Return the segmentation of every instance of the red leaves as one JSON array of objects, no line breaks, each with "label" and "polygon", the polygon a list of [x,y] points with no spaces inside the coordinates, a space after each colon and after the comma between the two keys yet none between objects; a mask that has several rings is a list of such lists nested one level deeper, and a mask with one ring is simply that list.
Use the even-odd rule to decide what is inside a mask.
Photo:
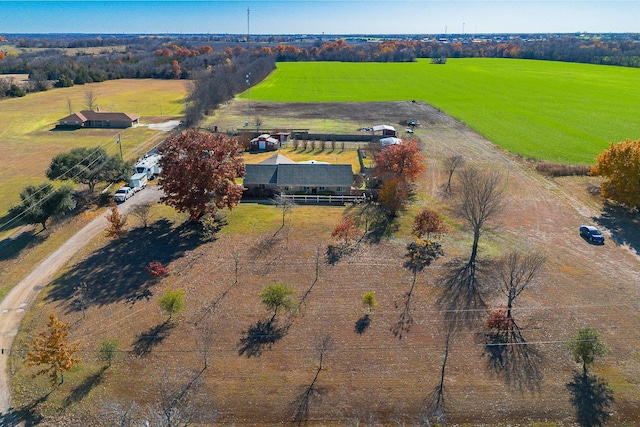
[{"label": "red leaves", "polygon": [[491,329],[499,330],[501,331],[508,330],[512,327],[514,323],[513,318],[509,316],[507,310],[499,309],[500,310],[495,310],[489,313],[489,318],[487,321],[487,327]]},{"label": "red leaves", "polygon": [[168,274],[169,270],[169,268],[162,265],[163,264],[157,261],[152,261],[154,262],[150,262],[146,270],[150,276],[155,277],[157,277],[162,276]]},{"label": "red leaves", "polygon": [[336,237],[340,241],[342,242],[344,246],[348,246],[351,240],[358,235],[358,230],[354,219],[350,217],[345,218],[337,225],[332,233],[332,237]]},{"label": "red leaves", "polygon": [[408,182],[413,181],[424,172],[425,168],[424,163],[424,158],[421,153],[417,141],[412,139],[396,145],[390,145],[380,151],[375,157],[376,168],[377,176],[383,179],[387,176],[399,178]]},{"label": "red leaves", "polygon": [[227,137],[221,134],[211,134],[190,130],[178,135],[168,138],[165,144],[160,148],[162,172],[160,186],[165,194],[161,200],[181,212],[188,212],[192,221],[197,221],[203,214],[215,212],[216,209],[226,208],[231,209],[238,204],[242,196],[243,186],[235,183],[236,178],[244,177],[245,169],[242,154],[243,149],[236,139]]},{"label": "red leaves", "polygon": [[440,234],[445,232],[446,228],[444,223],[438,214],[425,208],[415,217],[414,224],[412,228],[412,232],[416,237],[421,238],[426,235],[428,239],[431,234]]}]

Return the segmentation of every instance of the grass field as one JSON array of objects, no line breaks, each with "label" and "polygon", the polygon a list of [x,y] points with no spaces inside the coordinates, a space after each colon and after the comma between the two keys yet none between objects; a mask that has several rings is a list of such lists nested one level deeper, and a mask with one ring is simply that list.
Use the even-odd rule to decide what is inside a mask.
[{"label": "grass field", "polygon": [[125,129],[83,129],[75,131],[53,131],[58,120],[69,114],[69,103],[73,112],[85,109],[85,94],[92,91],[102,111],[125,112],[141,116],[141,123],[155,123],[180,117],[184,111],[185,81],[150,80],[118,80],[35,93],[22,98],[0,100],[0,163],[3,169],[0,175],[0,216],[7,212],[9,207],[19,202],[19,192],[25,186],[46,181],[44,174],[53,156],[76,147],[87,146],[102,146],[110,154],[118,154],[117,136],[120,132],[124,158],[134,159],[152,146],[165,133],[148,129],[144,126]]},{"label": "grass field", "polygon": [[435,65],[426,60],[410,63],[278,63],[276,71],[266,80],[251,89],[251,99],[278,102],[355,102],[413,100],[430,103],[465,123],[499,146],[527,157],[565,163],[593,163],[595,156],[611,142],[640,138],[640,124],[636,116],[636,105],[640,95],[640,69],[542,61],[495,59],[449,59],[445,65]]}]

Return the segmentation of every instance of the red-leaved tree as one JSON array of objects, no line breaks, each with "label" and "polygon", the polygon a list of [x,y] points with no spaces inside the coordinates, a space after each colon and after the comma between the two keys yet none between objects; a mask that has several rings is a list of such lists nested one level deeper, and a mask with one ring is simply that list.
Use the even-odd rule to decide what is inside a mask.
[{"label": "red-leaved tree", "polygon": [[389,177],[394,177],[399,178],[407,182],[415,181],[425,170],[424,162],[424,158],[420,150],[417,140],[413,139],[402,142],[402,144],[392,145],[386,147],[375,155],[376,173],[379,178],[385,180]]},{"label": "red-leaved tree", "polygon": [[203,214],[216,212],[214,210],[226,208],[231,209],[239,203],[243,192],[243,186],[235,182],[236,178],[244,177],[245,167],[242,155],[243,148],[236,139],[227,137],[221,134],[212,134],[191,130],[169,138],[159,150],[162,173],[159,184],[165,194],[161,200],[181,212],[188,212],[192,221],[197,221]]},{"label": "red-leaved tree", "polygon": [[413,234],[420,239],[425,235],[429,240],[431,234],[441,234],[446,231],[446,227],[443,221],[437,213],[428,209],[424,209],[415,217],[412,229]]},{"label": "red-leaved tree", "polygon": [[154,262],[150,262],[146,270],[150,276],[155,277],[159,277],[168,274],[169,270],[169,268],[165,266],[163,266],[161,262],[157,261],[152,261]]},{"label": "red-leaved tree", "polygon": [[350,217],[345,218],[337,225],[332,233],[332,237],[336,237],[345,247],[349,245],[352,239],[354,239],[358,234],[358,230],[354,219]]}]

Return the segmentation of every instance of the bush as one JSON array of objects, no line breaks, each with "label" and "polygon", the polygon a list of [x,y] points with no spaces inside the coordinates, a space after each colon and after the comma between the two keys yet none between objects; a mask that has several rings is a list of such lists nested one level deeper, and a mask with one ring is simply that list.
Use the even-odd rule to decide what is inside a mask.
[{"label": "bush", "polygon": [[554,163],[552,162],[541,161],[536,165],[536,169],[538,172],[547,176],[555,177],[566,176],[587,176],[591,168],[590,166],[586,165],[574,165]]}]

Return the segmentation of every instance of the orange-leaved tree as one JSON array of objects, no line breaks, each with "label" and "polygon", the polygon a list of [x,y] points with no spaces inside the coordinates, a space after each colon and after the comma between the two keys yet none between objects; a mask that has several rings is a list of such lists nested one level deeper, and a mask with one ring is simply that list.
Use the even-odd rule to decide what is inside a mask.
[{"label": "orange-leaved tree", "polygon": [[238,178],[244,177],[245,167],[242,155],[243,147],[236,139],[220,134],[213,134],[190,130],[169,138],[160,149],[162,173],[159,184],[164,193],[161,201],[183,212],[188,212],[192,221],[197,221],[202,215],[215,212],[215,210],[225,208],[231,209],[239,203],[243,192],[243,186],[234,182]]},{"label": "orange-leaved tree", "polygon": [[45,374],[49,374],[51,385],[57,386],[59,377],[61,385],[64,380],[64,372],[70,370],[74,364],[81,362],[74,355],[78,348],[78,344],[70,344],[67,339],[69,332],[69,324],[60,322],[53,314],[49,314],[48,330],[42,332],[29,343],[24,345],[30,348],[25,357],[25,364],[28,366],[35,366],[46,365],[33,376]]},{"label": "orange-leaved tree", "polygon": [[359,234],[354,218],[350,217],[346,217],[336,226],[332,233],[332,237],[336,237],[345,247],[349,245],[352,239],[354,239]]},{"label": "orange-leaved tree", "polygon": [[424,209],[416,215],[412,229],[412,233],[420,240],[425,235],[429,241],[431,234],[441,234],[446,232],[446,227],[440,216],[435,212],[428,209]]},{"label": "orange-leaved tree", "polygon": [[627,140],[616,144],[610,143],[609,148],[598,154],[596,158],[596,165],[591,168],[590,174],[596,176],[601,176],[606,179],[601,188],[601,192],[603,196],[632,207],[640,207],[640,140]]},{"label": "orange-leaved tree", "polygon": [[375,157],[376,173],[379,178],[385,180],[389,177],[394,177],[402,179],[407,182],[415,181],[425,170],[424,162],[424,158],[420,151],[421,150],[416,139],[412,139],[401,142],[403,144],[391,145],[386,147],[378,152]]},{"label": "orange-leaved tree", "polygon": [[111,206],[111,210],[106,216],[109,224],[105,232],[106,237],[118,238],[123,237],[126,233],[125,227],[127,220],[126,216],[121,215],[115,202],[112,201]]}]

